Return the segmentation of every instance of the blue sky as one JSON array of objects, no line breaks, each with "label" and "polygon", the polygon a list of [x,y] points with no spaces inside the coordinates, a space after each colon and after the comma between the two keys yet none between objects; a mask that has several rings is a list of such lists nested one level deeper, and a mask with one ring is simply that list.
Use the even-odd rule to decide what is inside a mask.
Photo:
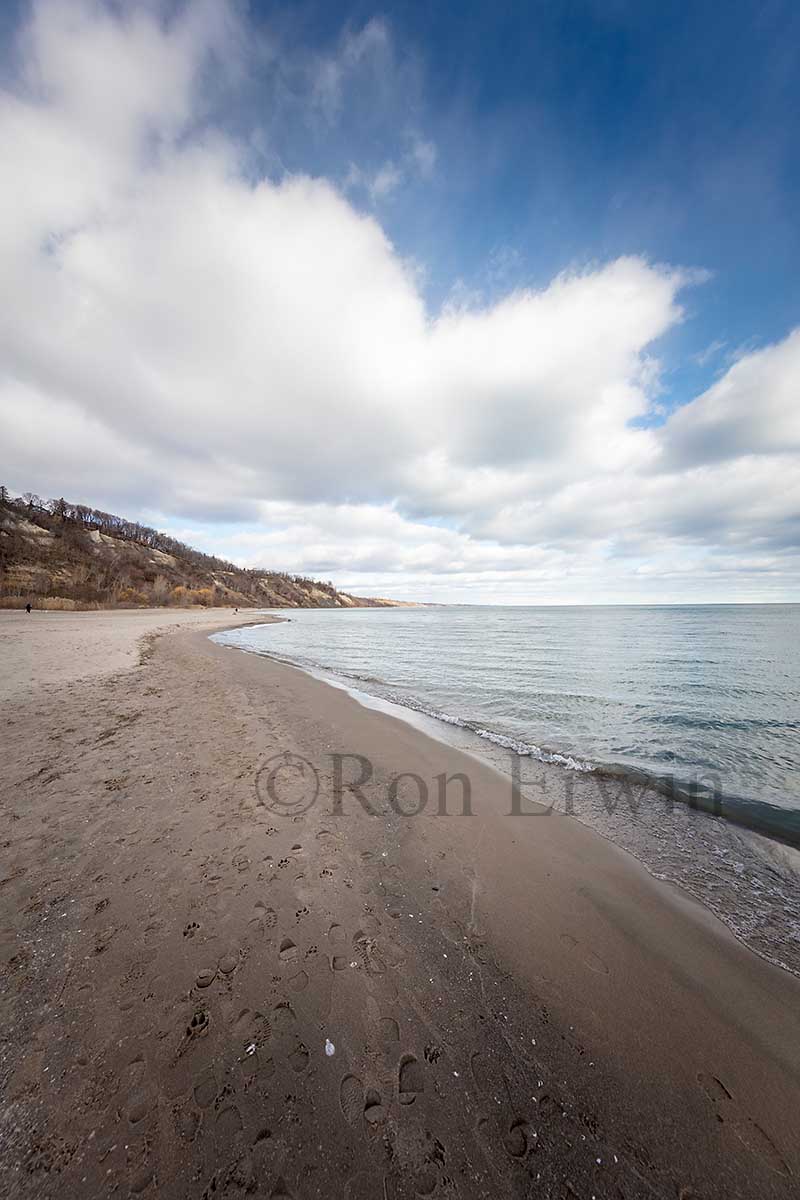
[{"label": "blue sky", "polygon": [[146,520],[238,562],[319,574],[363,592],[442,600],[577,602],[796,599],[800,591],[800,285],[798,279],[800,7],[787,3],[673,4],[593,0],[516,4],[283,5],[214,0],[39,0],[5,5],[0,13],[0,148],[8,180],[0,200],[0,299],[10,317],[0,335],[0,410],[9,449],[8,487],[81,500]]},{"label": "blue sky", "polygon": [[[345,156],[378,166],[398,145],[404,116],[438,147],[436,182],[380,206],[382,223],[404,253],[418,257],[430,271],[425,293],[435,308],[459,279],[480,289],[545,283],[566,265],[633,254],[710,271],[711,277],[689,322],[668,337],[669,392],[675,403],[687,399],[721,367],[724,355],[712,352],[704,365],[687,361],[721,342],[727,351],[785,337],[800,312],[800,69],[800,5],[785,3],[672,4],[610,0],[493,4],[471,1],[456,4],[253,6],[265,31],[279,26],[288,46],[333,51],[345,27],[355,30],[381,15],[393,30],[395,69],[409,86],[401,96],[390,89],[383,109],[359,103],[357,77],[337,131],[310,131],[302,118],[281,130],[281,156],[288,168],[336,175]],[[486,267],[496,258],[505,267],[499,278]],[[257,85],[252,116],[258,121]]]}]

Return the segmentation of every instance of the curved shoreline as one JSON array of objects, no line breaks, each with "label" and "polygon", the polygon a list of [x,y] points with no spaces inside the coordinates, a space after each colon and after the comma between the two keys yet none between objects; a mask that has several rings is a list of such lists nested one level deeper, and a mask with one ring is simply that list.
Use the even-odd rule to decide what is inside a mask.
[{"label": "curved shoreline", "polygon": [[[2,870],[5,1052],[0,1130],[14,1197],[142,1193],[174,1200],[203,1191],[242,1194],[410,1198],[424,1188],[469,1199],[528,1194],[536,1172],[543,1191],[647,1200],[692,1192],[712,1200],[791,1200],[800,1168],[794,1117],[800,1103],[799,980],[749,952],[704,906],[652,877],[629,853],[558,810],[570,773],[539,763],[515,815],[508,780],[495,766],[307,674],[258,654],[231,654],[207,637],[211,627],[230,625],[230,613],[206,614],[154,642],[144,663],[46,683],[48,664],[60,655],[80,673],[87,664],[65,622],[28,644],[43,686],[20,693],[3,710],[10,734],[2,767],[8,820]],[[80,633],[111,629],[130,651],[131,620],[86,616]],[[416,812],[420,784],[431,802]]]},{"label": "curved shoreline", "polygon": [[[399,692],[395,684],[267,649],[236,644],[238,648],[298,667],[366,695],[375,696],[402,709],[422,714],[446,726],[465,729],[477,737],[520,755],[577,772],[592,773],[599,777],[647,789],[662,797],[723,820],[796,850],[800,850],[800,811],[781,807],[764,800],[701,787],[696,783],[641,767],[613,762],[595,761],[576,752],[526,742],[511,734],[433,707],[418,698]],[[370,682],[383,691],[369,691]],[[290,618],[275,617],[269,624]]]},{"label": "curved shoreline", "polygon": [[[714,805],[673,785],[664,787],[659,780],[643,771],[592,764],[589,769],[576,770],[558,754],[536,759],[546,768],[569,773],[580,788],[594,784],[602,796],[601,805],[609,802],[602,787],[620,784],[622,793],[628,796],[631,783],[639,788],[637,820],[646,816],[648,794],[655,804],[664,801],[670,806],[676,802],[689,821],[700,821],[700,830],[710,831],[709,822],[744,831],[749,840],[736,844],[740,857],[750,861],[752,870],[768,878],[781,869],[786,881],[786,896],[775,903],[776,918],[781,911],[790,931],[794,923],[788,908],[800,882],[800,858],[797,841],[790,837],[778,837],[753,824],[716,811]],[[627,853],[657,881],[679,887],[694,902],[699,903],[747,949],[766,962],[800,979],[800,946],[778,941],[772,946],[763,942],[764,932],[752,933],[753,916],[747,912],[747,898],[741,895],[741,876],[735,871],[727,884],[725,899],[721,900],[715,887],[703,886],[707,881],[694,878],[690,871],[681,873],[655,858],[646,839],[638,845],[625,838],[619,822],[613,830],[601,827],[595,810],[593,818],[574,806],[566,814],[620,849]],[[361,706],[376,709],[449,746],[459,749],[490,765],[509,780],[514,769],[491,752],[496,748],[524,760],[531,758],[514,739],[501,736],[486,737],[470,723],[444,715],[419,704],[404,702],[365,690],[344,673],[309,664],[262,649],[238,645],[218,637],[224,630],[209,636],[213,643],[298,670],[310,677],[345,692]],[[790,859],[779,859],[766,847],[762,848],[748,836],[753,834],[778,848],[785,847]],[[698,827],[696,823],[692,829],[695,840]],[[800,922],[800,907],[795,917]]]}]

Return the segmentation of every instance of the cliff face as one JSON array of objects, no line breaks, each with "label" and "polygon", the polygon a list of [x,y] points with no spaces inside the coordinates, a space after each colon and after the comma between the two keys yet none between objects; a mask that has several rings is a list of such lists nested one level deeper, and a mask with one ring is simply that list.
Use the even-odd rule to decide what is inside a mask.
[{"label": "cliff face", "polygon": [[28,601],[38,607],[77,609],[85,608],[191,605],[254,607],[393,607],[393,601],[360,598],[338,591],[331,584],[278,572],[243,569],[193,549],[157,531],[119,517],[61,500],[44,503],[35,497],[14,500],[0,492],[0,607],[23,607]]}]

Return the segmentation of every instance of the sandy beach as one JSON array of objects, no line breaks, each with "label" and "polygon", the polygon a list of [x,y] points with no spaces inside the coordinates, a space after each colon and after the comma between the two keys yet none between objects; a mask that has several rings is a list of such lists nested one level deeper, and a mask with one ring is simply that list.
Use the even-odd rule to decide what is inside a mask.
[{"label": "sandy beach", "polygon": [[[315,1197],[381,1200],[433,1197],[661,1197],[681,1200],[794,1197],[800,1186],[800,981],[747,950],[709,912],[590,829],[558,813],[513,816],[510,783],[489,766],[292,667],[213,644],[207,633],[255,618],[246,612],[149,610],[138,612],[0,614],[3,722],[2,997],[2,1194],[12,1196]],[[461,812],[466,786],[472,815]]]}]

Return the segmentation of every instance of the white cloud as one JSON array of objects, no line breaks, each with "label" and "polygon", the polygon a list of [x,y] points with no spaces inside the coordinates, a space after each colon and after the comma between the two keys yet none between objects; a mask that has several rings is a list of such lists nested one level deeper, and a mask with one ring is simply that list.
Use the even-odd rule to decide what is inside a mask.
[{"label": "white cloud", "polygon": [[334,124],[341,113],[346,85],[364,73],[377,75],[391,58],[391,39],[385,21],[374,17],[359,30],[346,30],[334,54],[318,55],[312,63],[312,102],[323,114],[330,125]]},{"label": "white cloud", "polygon": [[351,162],[343,181],[344,191],[366,192],[372,204],[376,205],[408,184],[418,180],[429,181],[433,175],[437,156],[436,149],[432,142],[426,141],[414,135],[411,139],[410,147],[399,162],[390,159],[383,162],[371,171]]},{"label": "white cloud", "polygon": [[702,367],[707,365],[725,349],[727,343],[723,340],[718,339],[714,339],[701,351],[692,356],[692,360],[698,365]]},{"label": "white cloud", "polygon": [[[788,552],[796,532],[800,334],[742,358],[707,392],[657,427],[637,427],[655,409],[660,367],[652,346],[682,318],[679,294],[696,276],[631,257],[562,274],[543,289],[519,289],[496,301],[427,312],[415,267],[401,258],[374,217],[360,212],[332,182],[303,175],[253,182],[241,146],[209,122],[208,79],[243,72],[248,38],[227,4],[193,4],[171,16],[156,1],[121,9],[91,0],[37,4],[22,44],[19,75],[0,96],[0,148],[8,183],[0,193],[0,293],[6,318],[0,329],[0,408],[12,485],[171,516],[250,521],[253,528],[212,547],[246,561],[356,575],[371,591],[436,589],[442,575],[451,594],[516,598],[618,595],[657,597],[667,585],[695,596],[698,579],[717,589],[773,571],[769,594],[796,586],[797,564]],[[334,122],[347,95],[346,79],[393,54],[388,28],[374,22],[343,39],[335,57],[317,60],[311,101]],[[415,133],[402,160],[351,177],[377,200],[398,192],[413,171],[427,179],[436,168],[436,148]]]},{"label": "white cloud", "polygon": [[424,179],[430,179],[434,172],[438,156],[437,148],[433,142],[418,135],[411,135],[410,142],[409,157],[413,162],[420,176]]},{"label": "white cloud", "polygon": [[404,171],[391,160],[387,160],[372,172],[363,169],[351,162],[343,184],[345,191],[362,189],[367,193],[372,203],[376,204],[396,191],[404,182]]},{"label": "white cloud", "polygon": [[664,432],[664,447],[669,461],[682,463],[711,462],[754,454],[779,454],[785,451],[800,453],[800,328],[779,344],[745,354],[701,396],[675,413],[670,419]]}]

